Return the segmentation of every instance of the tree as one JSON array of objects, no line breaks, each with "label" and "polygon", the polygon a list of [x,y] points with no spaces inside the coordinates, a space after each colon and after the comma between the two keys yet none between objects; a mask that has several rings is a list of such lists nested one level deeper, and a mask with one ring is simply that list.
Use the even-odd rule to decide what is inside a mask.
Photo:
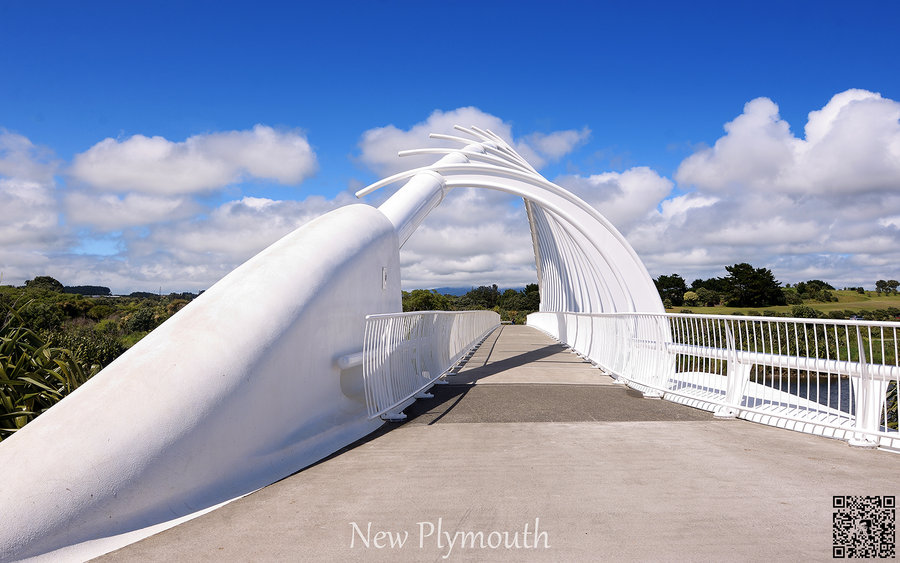
[{"label": "tree", "polygon": [[814,300],[824,302],[838,301],[831,292],[836,288],[821,280],[809,280],[805,282],[801,282],[796,285],[796,290],[800,299],[805,300]]},{"label": "tree", "polygon": [[434,290],[415,289],[410,292],[403,292],[403,309],[405,312],[414,311],[423,311],[450,310],[450,303],[448,298]]},{"label": "tree", "polygon": [[653,281],[659,293],[661,300],[665,301],[668,300],[674,306],[679,306],[683,305],[684,295],[687,290],[687,286],[685,281],[679,274],[674,274],[669,276],[661,275]]},{"label": "tree", "polygon": [[128,332],[149,332],[158,326],[161,321],[157,319],[154,308],[147,306],[142,306],[131,314],[125,321],[124,326]]},{"label": "tree", "polygon": [[683,296],[683,304],[689,306],[697,306],[699,300],[699,296],[696,292],[690,291],[686,291]]},{"label": "tree", "polygon": [[803,299],[798,292],[796,288],[784,287],[782,291],[784,295],[786,304],[791,305],[800,305],[803,303]]},{"label": "tree", "polygon": [[42,289],[62,293],[64,290],[64,286],[57,280],[49,276],[38,276],[33,279],[25,281],[25,287],[29,289]]},{"label": "tree", "polygon": [[86,286],[66,286],[63,291],[68,294],[76,294],[90,296],[110,296],[111,292],[110,288],[103,286],[84,285]]},{"label": "tree", "polygon": [[877,280],[875,284],[876,292],[880,294],[881,293],[885,292],[888,288],[887,287],[887,282],[884,280]]},{"label": "tree", "polygon": [[813,308],[807,305],[796,305],[791,308],[791,316],[795,318],[818,318],[821,316],[819,312]]},{"label": "tree", "polygon": [[501,309],[517,311],[523,309],[522,304],[522,300],[523,294],[513,289],[506,289],[501,296],[499,302]]},{"label": "tree", "polygon": [[726,305],[734,307],[755,307],[785,304],[785,297],[780,285],[770,270],[763,268],[755,268],[746,262],[725,267],[729,274],[725,279],[729,285],[728,295]]},{"label": "tree", "polygon": [[706,306],[717,306],[720,300],[720,295],[715,291],[702,287],[698,287],[695,291],[699,304]]},{"label": "tree", "polygon": [[500,300],[500,294],[497,284],[490,286],[480,286],[471,290],[461,297],[459,301],[460,306],[464,309],[491,309],[498,305]]},{"label": "tree", "polygon": [[898,286],[900,286],[900,282],[896,280],[887,280],[886,283],[886,288],[892,293],[896,294],[898,290]]},{"label": "tree", "polygon": [[526,285],[523,298],[523,309],[529,311],[535,311],[539,310],[540,304],[539,284],[534,283]]}]

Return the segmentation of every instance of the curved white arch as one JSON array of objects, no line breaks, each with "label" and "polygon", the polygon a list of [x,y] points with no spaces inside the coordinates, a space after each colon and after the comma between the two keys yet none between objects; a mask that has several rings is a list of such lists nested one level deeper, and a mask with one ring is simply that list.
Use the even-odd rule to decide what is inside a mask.
[{"label": "curved white arch", "polygon": [[[637,254],[621,233],[597,210],[570,192],[544,178],[496,134],[473,127],[469,129],[457,126],[458,130],[474,137],[475,141],[452,135],[432,134],[431,137],[465,144],[464,148],[427,148],[402,151],[401,155],[444,154],[436,163],[392,175],[357,192],[357,197],[362,197],[380,188],[405,179],[410,180],[380,207],[401,233],[401,246],[432,209],[441,201],[446,190],[459,187],[472,187],[496,190],[520,196],[525,200],[533,239],[541,296],[541,312],[665,312],[651,277]],[[417,212],[397,213],[398,208],[413,209]]]}]

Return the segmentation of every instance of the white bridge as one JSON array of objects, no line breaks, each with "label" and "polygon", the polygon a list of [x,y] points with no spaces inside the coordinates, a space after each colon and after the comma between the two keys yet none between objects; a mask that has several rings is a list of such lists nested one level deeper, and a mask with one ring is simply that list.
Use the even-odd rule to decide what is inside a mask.
[{"label": "white bridge", "polygon": [[288,235],[228,275],[67,398],[0,445],[3,484],[0,488],[0,562],[40,556],[79,560],[110,551],[265,486],[323,458],[377,429],[386,420],[403,419],[403,408],[422,397],[499,325],[499,316],[490,311],[401,313],[399,249],[452,188],[469,187],[500,190],[523,198],[531,230],[541,302],[527,322],[565,344],[609,376],[651,398],[662,398],[734,417],[845,440],[856,446],[900,449],[897,421],[899,324],[778,318],[666,314],[650,275],[628,242],[597,210],[543,177],[491,131],[458,128],[466,137],[434,135],[456,146],[405,153],[443,155],[432,165],[391,176],[357,193],[361,197],[391,183],[407,182],[379,208],[353,204],[320,217]]}]

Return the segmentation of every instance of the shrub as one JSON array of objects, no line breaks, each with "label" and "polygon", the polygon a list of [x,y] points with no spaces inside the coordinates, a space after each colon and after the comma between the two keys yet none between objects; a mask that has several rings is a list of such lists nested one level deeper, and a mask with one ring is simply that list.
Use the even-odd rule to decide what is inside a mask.
[{"label": "shrub", "polygon": [[93,375],[97,370],[85,370],[68,350],[51,346],[36,333],[24,325],[24,320],[19,310],[8,308],[0,319],[0,440],[10,435],[47,410]]},{"label": "shrub", "polygon": [[61,309],[56,303],[44,301],[31,300],[24,304],[18,311],[24,325],[34,330],[53,330],[61,327],[64,317]]},{"label": "shrub", "polygon": [[101,304],[92,306],[87,312],[87,316],[95,321],[99,321],[108,317],[114,314],[116,310],[112,305],[106,304]]},{"label": "shrub", "polygon": [[159,324],[156,319],[155,311],[152,307],[142,306],[125,319],[124,327],[127,332],[147,332],[153,329]]},{"label": "shrub", "polygon": [[65,331],[56,331],[43,335],[48,344],[54,347],[63,348],[71,352],[72,356],[85,367],[95,371],[98,371],[110,363],[125,351],[126,347],[120,342],[117,334],[110,331],[97,331],[86,328],[71,328]]},{"label": "shrub", "polygon": [[805,305],[796,305],[791,308],[791,316],[797,318],[819,318],[820,316],[819,312],[813,308],[809,306]]}]

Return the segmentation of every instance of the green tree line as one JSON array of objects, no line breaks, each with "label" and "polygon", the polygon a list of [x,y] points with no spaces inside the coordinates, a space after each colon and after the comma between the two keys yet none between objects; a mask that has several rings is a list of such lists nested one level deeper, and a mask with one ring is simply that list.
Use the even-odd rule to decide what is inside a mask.
[{"label": "green tree line", "polygon": [[403,312],[432,310],[439,311],[493,310],[501,315],[501,320],[519,324],[525,324],[527,315],[539,309],[540,299],[538,284],[528,284],[523,290],[507,289],[501,292],[497,285],[479,286],[460,296],[439,293],[435,290],[416,289],[402,292]]},{"label": "green tree line", "polygon": [[[686,307],[765,307],[791,305],[793,316],[799,317],[818,316],[817,312],[806,304],[810,302],[830,303],[838,301],[835,287],[825,281],[817,279],[782,286],[770,269],[754,267],[746,262],[725,267],[728,276],[705,279],[695,279],[689,287],[683,277],[677,274],[659,276],[654,281],[666,308]],[[895,318],[900,312],[894,312],[889,309],[881,315],[871,312],[835,311],[836,318],[859,315],[882,320]],[[877,294],[897,294],[897,280],[878,280],[875,285]],[[844,288],[865,295],[865,289],[861,287]]]}]

